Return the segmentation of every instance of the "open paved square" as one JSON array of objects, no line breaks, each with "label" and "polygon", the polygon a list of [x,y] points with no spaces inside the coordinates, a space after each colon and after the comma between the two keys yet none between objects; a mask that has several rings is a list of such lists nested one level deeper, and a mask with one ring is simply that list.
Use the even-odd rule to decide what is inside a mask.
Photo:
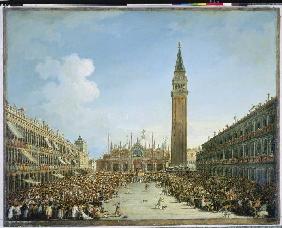
[{"label": "open paved square", "polygon": [[[162,188],[156,187],[156,183],[150,183],[149,188],[145,191],[145,183],[131,183],[126,187],[122,187],[119,189],[118,196],[109,200],[104,205],[105,210],[110,214],[107,218],[102,218],[98,220],[72,220],[66,219],[62,220],[36,221],[16,221],[6,222],[6,226],[34,226],[32,227],[44,226],[107,226],[105,225],[113,226],[130,226],[137,225],[141,226],[162,225],[201,225],[205,224],[214,225],[222,224],[229,225],[239,224],[243,225],[250,224],[277,224],[277,221],[273,219],[260,218],[255,218],[244,216],[238,216],[232,213],[229,218],[224,218],[223,213],[215,212],[207,212],[189,207],[184,203],[180,203],[176,202],[175,198],[171,196],[162,195],[161,196]],[[154,208],[160,196],[164,198],[162,205],[167,206],[164,210]],[[116,217],[114,216],[115,210],[115,205],[120,202],[122,216]]]},{"label": "open paved square", "polygon": [[[131,183],[126,187],[122,187],[118,193],[118,197],[112,199],[105,203],[104,207],[110,214],[114,214],[115,210],[115,205],[120,202],[122,216],[120,217],[109,216],[108,218],[101,218],[104,220],[122,219],[135,220],[158,219],[215,219],[224,218],[223,213],[219,212],[208,212],[195,208],[195,209],[186,205],[186,203],[178,203],[174,197],[161,194],[162,190],[161,188],[157,187],[155,183],[150,183],[149,188],[145,191],[145,183]],[[162,205],[166,206],[164,210],[155,207],[161,195],[164,199]],[[230,214],[230,218],[249,218],[245,216],[238,216],[234,214]]]}]

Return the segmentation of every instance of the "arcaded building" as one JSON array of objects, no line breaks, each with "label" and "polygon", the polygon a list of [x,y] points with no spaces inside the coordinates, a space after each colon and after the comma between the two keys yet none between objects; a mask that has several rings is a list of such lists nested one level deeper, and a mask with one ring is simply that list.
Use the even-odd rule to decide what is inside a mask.
[{"label": "arcaded building", "polygon": [[4,141],[5,177],[5,187],[8,192],[12,192],[27,188],[32,185],[49,182],[59,178],[64,178],[64,176],[76,174],[88,167],[85,165],[86,159],[88,165],[88,154],[86,144],[80,136],[75,145],[66,139],[58,132],[50,128],[46,122],[40,122],[37,120],[28,117],[22,108],[13,107],[6,103],[5,102],[4,111],[5,116],[4,123]]},{"label": "arcaded building", "polygon": [[188,93],[187,86],[187,80],[186,73],[182,58],[181,51],[180,42],[179,45],[176,62],[173,80],[172,81],[172,89],[171,93],[172,101],[172,118],[171,141],[171,166],[183,165],[187,165],[187,151],[186,153],[187,147],[187,97]]},{"label": "arcaded building", "polygon": [[277,125],[278,121],[277,114],[277,98],[272,98],[267,100],[264,104],[260,104],[256,106],[244,117],[236,122],[231,126],[221,132],[202,145],[202,150],[197,155],[196,163],[198,171],[206,172],[212,175],[240,177],[244,177],[262,184],[267,184],[275,181],[278,162],[279,143],[277,139],[278,131]]},{"label": "arcaded building", "polygon": [[96,171],[121,172],[154,172],[164,170],[168,165],[170,158],[168,149],[164,148],[157,147],[151,146],[147,148],[138,141],[136,143],[127,147],[118,146],[116,147],[111,147],[110,152],[104,155],[103,158],[96,160]]}]

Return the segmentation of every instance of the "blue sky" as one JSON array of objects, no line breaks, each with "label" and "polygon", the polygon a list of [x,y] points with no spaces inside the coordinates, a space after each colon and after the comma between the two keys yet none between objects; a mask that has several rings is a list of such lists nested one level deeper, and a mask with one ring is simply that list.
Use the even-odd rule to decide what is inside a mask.
[{"label": "blue sky", "polygon": [[7,73],[8,99],[10,103],[25,108],[30,116],[47,121],[53,129],[60,129],[69,140],[75,140],[79,134],[88,142],[91,155],[97,158],[106,151],[108,131],[113,142],[125,141],[132,131],[135,138],[141,135],[141,130],[145,128],[147,141],[153,131],[158,144],[166,138],[170,139],[171,121],[171,84],[177,51],[177,42],[181,41],[183,58],[188,78],[188,147],[200,146],[216,131],[231,123],[235,114],[239,118],[246,114],[252,105],[265,101],[268,92],[275,97],[275,81],[276,59],[275,53],[276,11],[193,11],[185,10],[143,11],[49,11],[45,10],[35,11],[22,11],[10,10],[7,14]]}]

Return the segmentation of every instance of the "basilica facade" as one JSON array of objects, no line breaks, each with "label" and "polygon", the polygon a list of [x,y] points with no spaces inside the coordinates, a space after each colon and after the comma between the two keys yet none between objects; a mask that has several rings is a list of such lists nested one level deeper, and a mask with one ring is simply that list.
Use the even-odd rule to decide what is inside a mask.
[{"label": "basilica facade", "polygon": [[170,154],[168,149],[164,148],[159,148],[161,147],[154,148],[154,146],[147,148],[138,141],[134,144],[128,146],[130,147],[124,147],[120,146],[112,148],[111,146],[110,152],[104,155],[103,158],[96,160],[96,171],[121,172],[154,172],[164,170],[168,166],[170,158]]}]

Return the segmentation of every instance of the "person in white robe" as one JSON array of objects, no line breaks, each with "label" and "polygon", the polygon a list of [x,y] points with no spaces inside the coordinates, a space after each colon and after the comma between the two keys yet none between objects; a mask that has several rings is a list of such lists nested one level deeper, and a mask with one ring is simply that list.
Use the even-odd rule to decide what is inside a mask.
[{"label": "person in white robe", "polygon": [[77,219],[78,217],[79,212],[77,204],[76,206],[75,204],[72,208],[72,217],[73,219]]},{"label": "person in white robe", "polygon": [[12,220],[14,216],[14,212],[15,208],[13,205],[11,205],[8,211],[8,219],[11,220]]}]

